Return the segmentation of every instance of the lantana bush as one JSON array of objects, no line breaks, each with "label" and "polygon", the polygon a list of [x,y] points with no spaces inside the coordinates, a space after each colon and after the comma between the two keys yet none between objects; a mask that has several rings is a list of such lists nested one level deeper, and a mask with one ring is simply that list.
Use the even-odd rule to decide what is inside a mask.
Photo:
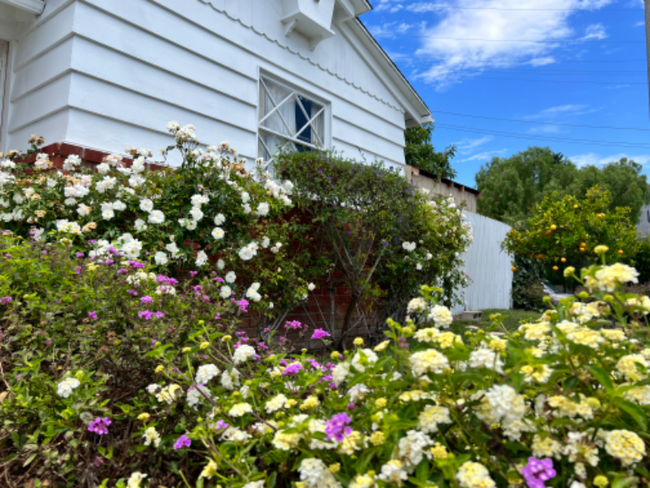
[{"label": "lantana bush", "polygon": [[[27,472],[43,486],[58,479],[72,486],[206,486],[315,488],[320,487],[452,486],[462,488],[509,486],[535,487],[639,486],[649,480],[647,453],[647,409],[650,404],[648,331],[645,317],[650,309],[649,298],[625,293],[624,284],[638,280],[636,270],[623,264],[593,266],[577,275],[575,270],[567,270],[590,290],[509,333],[496,315],[490,328],[458,335],[448,330],[453,320],[449,309],[440,304],[441,290],[427,285],[409,304],[406,323],[389,322],[385,340],[372,348],[359,337],[348,350],[318,356],[297,352],[277,337],[260,344],[237,327],[239,309],[245,304],[204,299],[218,291],[218,279],[207,278],[197,285],[183,285],[149,271],[147,264],[117,256],[97,264],[86,256],[69,256],[67,245],[26,244],[8,234],[2,240],[2,264],[12,274],[3,278],[2,393],[2,452],[5,465],[17,480]],[[323,330],[304,331],[304,325],[293,323],[284,328],[298,328],[327,345],[331,337]],[[39,291],[19,296],[11,292],[22,285]]]}]

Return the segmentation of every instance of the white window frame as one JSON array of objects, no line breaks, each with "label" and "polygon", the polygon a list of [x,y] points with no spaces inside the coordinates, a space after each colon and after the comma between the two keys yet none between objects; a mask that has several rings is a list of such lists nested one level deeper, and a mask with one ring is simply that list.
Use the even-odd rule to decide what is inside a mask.
[{"label": "white window frame", "polygon": [[[293,84],[265,71],[259,71],[259,86],[258,95],[259,99],[258,120],[258,132],[257,136],[258,142],[270,156],[264,163],[264,170],[272,168],[275,161],[274,155],[264,141],[263,134],[269,134],[286,141],[279,151],[285,149],[292,144],[307,147],[313,150],[324,149],[330,147],[329,137],[331,118],[331,103],[316,96]],[[268,118],[277,113],[288,133],[293,131],[278,109],[294,98],[307,121],[302,127],[296,127],[296,131],[290,136],[268,128],[262,125]],[[268,80],[281,86],[291,93],[282,100],[275,100],[267,86]],[[300,97],[323,107],[315,115],[310,117],[301,102]],[[271,111],[262,116],[263,104],[262,92],[269,97],[274,107]],[[311,128],[312,139],[316,138],[315,142],[309,143],[298,137],[308,128]],[[312,125],[321,114],[323,118],[322,135]],[[262,152],[258,157],[264,157]]]}]

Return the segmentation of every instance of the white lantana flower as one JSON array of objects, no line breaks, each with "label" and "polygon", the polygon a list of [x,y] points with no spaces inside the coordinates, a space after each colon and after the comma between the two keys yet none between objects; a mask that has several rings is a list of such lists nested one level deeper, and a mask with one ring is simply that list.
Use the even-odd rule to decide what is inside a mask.
[{"label": "white lantana flower", "polygon": [[62,380],[57,386],[57,394],[64,398],[68,398],[72,393],[72,391],[80,386],[80,382],[77,378],[72,377]]},{"label": "white lantana flower", "polygon": [[155,253],[154,258],[155,261],[157,265],[164,265],[168,263],[168,257],[166,253],[160,251]]},{"label": "white lantana flower", "polygon": [[156,447],[160,446],[161,439],[160,435],[154,427],[150,427],[145,430],[143,437],[145,440],[143,445],[148,446],[152,444]]},{"label": "white lantana flower", "polygon": [[245,362],[249,359],[254,357],[256,353],[255,349],[251,346],[245,344],[238,347],[235,351],[233,355],[233,362],[236,364],[240,364]]},{"label": "white lantana flower", "polygon": [[200,365],[197,371],[195,378],[195,382],[204,384],[209,382],[213,378],[219,375],[220,371],[216,365],[212,364],[208,364],[204,365]]}]

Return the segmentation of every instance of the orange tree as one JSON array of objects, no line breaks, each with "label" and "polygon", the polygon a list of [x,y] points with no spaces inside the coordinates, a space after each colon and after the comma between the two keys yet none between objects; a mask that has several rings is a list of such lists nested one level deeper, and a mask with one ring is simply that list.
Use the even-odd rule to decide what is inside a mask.
[{"label": "orange tree", "polygon": [[574,196],[565,196],[561,198],[556,194],[547,197],[536,207],[520,229],[512,229],[501,246],[517,256],[528,256],[542,261],[549,271],[554,271],[548,278],[560,278],[563,268],[570,266],[577,268],[598,262],[598,255],[594,252],[595,246],[602,245],[609,247],[606,256],[607,262],[627,260],[635,255],[640,245],[637,239],[636,229],[630,219],[630,209],[626,207],[616,207],[614,211],[610,210],[611,197],[609,192],[597,186],[588,190],[584,198],[579,199]]}]

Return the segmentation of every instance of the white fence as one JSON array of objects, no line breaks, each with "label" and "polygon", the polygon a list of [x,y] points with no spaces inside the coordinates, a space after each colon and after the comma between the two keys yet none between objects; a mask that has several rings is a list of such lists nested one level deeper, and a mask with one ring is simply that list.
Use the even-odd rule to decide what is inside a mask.
[{"label": "white fence", "polygon": [[466,310],[481,310],[493,308],[506,309],[511,308],[511,293],[513,276],[512,267],[512,259],[506,252],[502,252],[500,246],[510,229],[508,225],[469,211],[465,211],[468,220],[473,226],[474,240],[463,257],[466,261],[464,269],[471,280],[470,285],[462,291],[464,304],[455,307],[452,311],[455,316]]}]

